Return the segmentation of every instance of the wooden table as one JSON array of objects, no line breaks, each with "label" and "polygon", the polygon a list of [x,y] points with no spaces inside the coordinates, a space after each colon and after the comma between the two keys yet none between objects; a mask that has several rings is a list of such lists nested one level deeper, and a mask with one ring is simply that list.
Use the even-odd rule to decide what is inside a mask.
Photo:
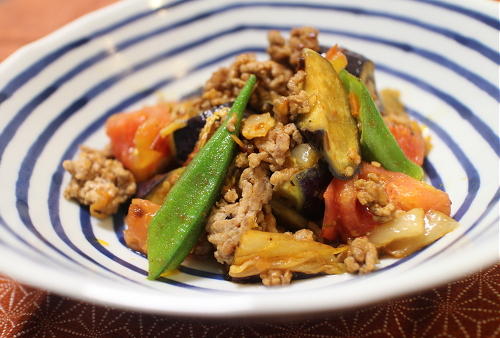
[{"label": "wooden table", "polygon": [[[22,285],[4,276],[0,276],[0,337],[22,336],[27,337],[182,337],[337,337],[400,337],[404,336],[425,337],[447,336],[452,337],[500,337],[500,264],[479,273],[435,289],[418,294],[346,312],[325,314],[314,318],[273,321],[216,320],[200,320],[193,318],[174,318],[129,312],[80,302]],[[92,10],[111,4],[115,0],[0,0],[0,61],[21,46],[47,34],[66,23]]]}]

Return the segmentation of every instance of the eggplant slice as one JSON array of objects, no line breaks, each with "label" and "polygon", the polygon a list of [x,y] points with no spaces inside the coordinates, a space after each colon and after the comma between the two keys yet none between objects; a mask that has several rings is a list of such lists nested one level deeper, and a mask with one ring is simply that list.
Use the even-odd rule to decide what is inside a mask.
[{"label": "eggplant slice", "polygon": [[347,97],[342,83],[330,62],[314,51],[309,49],[304,49],[306,77],[305,89],[309,97],[311,108],[309,113],[302,116],[298,123],[299,127],[309,141],[320,150],[329,167],[331,174],[341,179],[348,179],[355,174],[361,161],[358,130],[355,119],[351,114]]}]

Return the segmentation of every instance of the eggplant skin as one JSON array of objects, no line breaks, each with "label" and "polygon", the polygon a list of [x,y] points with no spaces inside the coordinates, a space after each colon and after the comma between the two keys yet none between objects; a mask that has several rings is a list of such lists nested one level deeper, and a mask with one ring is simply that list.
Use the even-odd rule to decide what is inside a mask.
[{"label": "eggplant skin", "polygon": [[199,135],[206,122],[207,118],[213,115],[215,109],[211,109],[202,112],[202,113],[189,119],[186,126],[175,131],[173,135],[174,145],[175,143],[175,152],[177,161],[181,162],[181,163],[187,160],[188,156],[194,148],[198,140]]},{"label": "eggplant skin", "polygon": [[175,147],[176,160],[180,163],[184,163],[187,159],[189,155],[193,150],[198,140],[201,131],[205,124],[208,117],[212,116],[214,112],[224,107],[229,107],[232,103],[229,103],[217,106],[216,106],[204,111],[197,115],[187,120],[187,125],[184,127],[177,130],[173,133],[173,139]]},{"label": "eggplant skin", "polygon": [[161,184],[168,175],[168,173],[164,173],[162,174],[158,174],[149,179],[145,181],[141,182],[138,183],[137,191],[135,197],[137,198],[144,199],[157,187]]},{"label": "eggplant skin", "polygon": [[[380,112],[384,111],[383,103],[379,96],[375,80],[375,63],[371,60],[363,55],[355,52],[341,46],[342,53],[346,56],[348,62],[346,68],[349,73],[359,78],[365,85],[368,89],[376,104]],[[321,46],[321,53],[326,53],[329,48],[325,46]]]},{"label": "eggplant skin", "polygon": [[329,171],[327,164],[321,161],[312,167],[303,170],[294,175],[289,182],[287,182],[278,187],[276,194],[282,201],[301,214],[310,219],[319,219],[323,216],[324,206],[323,194],[332,177]]},{"label": "eggplant skin", "polygon": [[338,75],[329,61],[317,53],[307,48],[304,51],[306,76],[305,89],[309,97],[311,108],[309,113],[301,115],[297,125],[310,142],[321,152],[328,165],[332,174],[341,179],[348,179],[354,175],[361,161],[358,131],[355,119],[351,114],[347,96],[343,85]]},{"label": "eggplant skin", "polygon": [[369,91],[376,104],[379,111],[383,112],[383,105],[378,94],[375,79],[375,64],[369,59],[362,55],[344,48],[342,48],[342,51],[347,58],[348,62],[346,69],[349,73],[359,78],[365,85]]},{"label": "eggplant skin", "polygon": [[323,215],[324,207],[323,193],[330,182],[332,178],[327,166],[324,162],[320,161],[316,166],[302,171],[296,174],[292,180],[294,182],[298,185],[300,191],[303,196],[302,212],[308,217],[315,219]]}]

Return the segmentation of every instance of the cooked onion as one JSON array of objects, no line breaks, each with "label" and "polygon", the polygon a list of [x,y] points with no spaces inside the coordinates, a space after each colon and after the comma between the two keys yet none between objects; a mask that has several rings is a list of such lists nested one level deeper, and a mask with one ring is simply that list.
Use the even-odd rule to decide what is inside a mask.
[{"label": "cooked onion", "polygon": [[249,116],[243,121],[242,134],[246,139],[252,139],[258,137],[262,137],[266,136],[270,129],[274,127],[276,123],[275,119],[268,113],[263,114],[253,114]]},{"label": "cooked onion", "polygon": [[229,275],[233,277],[244,277],[256,275],[271,269],[287,270],[309,274],[323,273],[332,274],[344,273],[345,269],[343,264],[337,261],[337,254],[347,250],[347,245],[337,248],[310,240],[304,240],[296,239],[292,234],[286,233],[272,233],[253,230],[249,230],[241,237],[239,245],[235,252],[234,261],[229,270]]},{"label": "cooked onion", "polygon": [[424,225],[425,229],[423,234],[415,237],[398,240],[391,243],[385,247],[385,251],[395,257],[404,257],[432,243],[449,232],[458,227],[459,223],[450,217],[438,211],[430,210],[425,214],[424,221]]},{"label": "cooked onion", "polygon": [[376,227],[368,236],[369,241],[374,244],[377,248],[382,247],[394,241],[421,235],[424,233],[424,209],[416,208],[402,214],[393,219],[393,220]]},{"label": "cooked onion", "polygon": [[297,167],[301,169],[305,169],[310,168],[315,165],[318,161],[320,156],[318,152],[308,143],[303,143],[296,146],[291,152],[292,159],[294,160]]}]

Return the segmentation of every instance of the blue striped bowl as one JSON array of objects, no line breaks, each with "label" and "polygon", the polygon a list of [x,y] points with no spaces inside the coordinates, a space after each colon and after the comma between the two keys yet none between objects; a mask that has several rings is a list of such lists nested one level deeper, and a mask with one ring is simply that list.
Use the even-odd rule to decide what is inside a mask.
[{"label": "blue striped bowl", "polygon": [[[0,179],[2,190],[0,197],[0,271],[28,284],[80,299],[136,310],[182,315],[229,316],[279,314],[331,310],[356,306],[423,289],[460,277],[496,261],[498,257],[498,100],[498,5],[493,2],[377,1],[171,1],[125,1],[85,17],[22,49],[0,65]],[[225,281],[220,268],[206,262],[187,260],[178,272],[158,282],[146,281],[147,260],[125,247],[122,236],[123,214],[100,222],[90,217],[87,210],[65,200],[61,193],[69,178],[62,169],[61,161],[74,157],[81,143],[100,148],[106,144],[102,123],[112,114],[156,102],[155,92],[161,91],[167,98],[179,98],[200,86],[217,67],[227,64],[238,54],[251,51],[263,56],[266,48],[266,31],[273,28],[285,31],[299,25],[311,25],[320,29],[322,45],[337,43],[369,56],[377,65],[378,86],[397,88],[412,115],[425,126],[435,145],[425,166],[431,183],[449,192],[453,203],[453,214],[462,227],[422,250],[402,260],[383,260],[377,272],[361,277],[347,275],[319,277],[300,280],[285,288],[265,288],[261,286],[236,284]]]}]

